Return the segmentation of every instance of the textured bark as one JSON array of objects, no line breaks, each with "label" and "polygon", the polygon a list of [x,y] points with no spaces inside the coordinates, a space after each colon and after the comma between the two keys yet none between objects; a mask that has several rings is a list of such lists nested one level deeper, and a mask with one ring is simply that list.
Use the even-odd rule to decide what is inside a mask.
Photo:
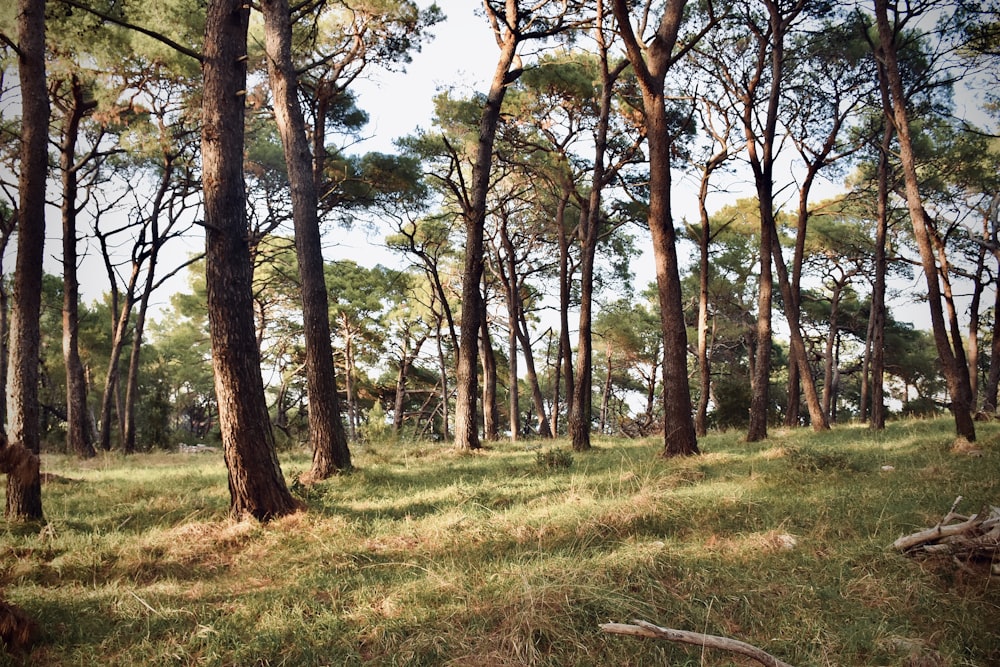
[{"label": "textured bark", "polygon": [[[45,0],[17,0],[18,66],[22,100],[17,253],[14,281],[9,346],[7,397],[8,432],[11,439],[37,456],[40,446],[38,384],[38,365],[40,341],[39,317],[42,288],[42,271],[45,235],[45,191],[46,187],[49,108],[45,69]],[[19,465],[8,469],[6,516],[10,519],[42,519],[40,482],[37,466],[24,468]],[[5,452],[17,461],[24,457],[11,452]]]},{"label": "textured bark", "polygon": [[574,451],[584,451],[591,448],[590,431],[592,415],[593,372],[592,368],[593,344],[592,339],[593,293],[595,262],[597,247],[601,237],[601,215],[603,190],[615,176],[618,170],[605,164],[608,147],[608,138],[615,82],[625,66],[624,62],[615,67],[610,66],[608,48],[604,32],[604,2],[598,2],[595,34],[601,66],[600,97],[594,137],[594,156],[588,200],[581,202],[581,215],[577,234],[580,247],[580,307],[577,343],[578,347],[573,401],[569,416],[569,430]]},{"label": "textured bark", "polygon": [[[465,255],[462,273],[462,308],[460,320],[461,335],[458,350],[454,442],[456,449],[473,450],[481,447],[478,429],[477,405],[478,383],[478,341],[483,318],[483,300],[480,288],[484,265],[484,229],[486,214],[486,202],[496,133],[502,103],[509,83],[508,75],[516,53],[518,36],[509,30],[500,42],[500,55],[486,98],[480,122],[478,143],[475,162],[473,168],[471,197],[464,212],[465,236]],[[516,11],[516,2],[508,0],[508,5],[513,5]]]},{"label": "textured bark", "polygon": [[207,7],[203,68],[202,153],[206,232],[206,275],[208,312],[220,430],[229,480],[231,516],[238,519],[249,517],[266,520],[294,512],[300,506],[288,491],[277,460],[260,369],[260,355],[256,340],[251,286],[252,278],[243,174],[244,124],[243,92],[246,87],[246,41],[250,7],[239,0],[212,0]]},{"label": "textured bark", "polygon": [[483,417],[483,438],[488,441],[495,441],[499,439],[499,413],[497,401],[497,364],[487,320],[484,315],[481,321],[480,351],[483,369],[482,389]]},{"label": "textured bark", "polygon": [[670,196],[672,139],[667,120],[664,99],[664,83],[666,74],[672,63],[672,54],[683,17],[685,0],[668,0],[654,38],[647,46],[641,46],[632,30],[627,0],[614,0],[613,11],[625,42],[629,60],[638,79],[642,94],[650,173],[650,194],[648,220],[653,243],[664,350],[664,448],[662,454],[666,457],[699,453],[692,415],[692,408],[687,373],[687,335],[681,297],[681,287]]},{"label": "textured bark", "polygon": [[308,479],[325,479],[336,472],[350,469],[352,465],[345,431],[341,418],[331,343],[327,292],[318,215],[318,193],[305,123],[297,95],[297,81],[291,54],[292,34],[288,0],[264,0],[261,4],[264,16],[268,70],[274,101],[275,116],[282,142],[290,182],[296,251],[300,276],[305,342],[310,442],[314,457]]},{"label": "textured bark", "polygon": [[907,205],[928,289],[928,301],[935,344],[951,398],[951,408],[955,421],[957,435],[972,442],[976,439],[975,427],[971,410],[971,396],[967,366],[960,337],[950,341],[942,305],[941,276],[934,254],[933,242],[921,198],[915,157],[913,152],[904,92],[896,52],[895,33],[888,20],[888,0],[875,0],[875,10],[879,39],[878,55],[882,61],[890,96],[891,114],[898,139],[900,163],[903,173]]},{"label": "textured bark", "polygon": [[[870,318],[871,339],[870,343],[871,355],[869,372],[870,394],[870,411],[869,424],[872,429],[884,430],[886,421],[886,410],[884,402],[885,342],[886,309],[885,301],[888,264],[887,255],[889,209],[888,203],[889,179],[889,157],[893,132],[891,119],[886,118],[879,158],[877,180],[877,214],[874,262],[875,278],[873,288]],[[883,97],[883,103],[887,109],[888,91],[884,83],[884,77],[880,77],[880,87]]]},{"label": "textured bark", "polygon": [[[592,357],[593,283],[597,233],[596,228],[598,216],[591,211],[590,205],[594,203],[594,196],[582,206],[578,235],[581,248],[579,290],[580,298],[573,399],[568,417],[568,428],[573,451],[585,451],[591,449],[590,434],[592,415],[593,378]],[[600,169],[599,163],[595,163],[595,170]]]},{"label": "textured bark", "polygon": [[64,287],[62,319],[62,344],[66,374],[66,392],[67,396],[66,429],[67,449],[82,458],[90,458],[96,455],[88,423],[86,374],[79,353],[79,282],[77,272],[77,206],[78,176],[76,160],[76,148],[81,120],[88,111],[96,107],[96,103],[85,100],[82,87],[77,77],[73,75],[70,81],[70,99],[63,109],[62,141],[60,147],[60,167],[63,189],[62,212],[63,280]]}]

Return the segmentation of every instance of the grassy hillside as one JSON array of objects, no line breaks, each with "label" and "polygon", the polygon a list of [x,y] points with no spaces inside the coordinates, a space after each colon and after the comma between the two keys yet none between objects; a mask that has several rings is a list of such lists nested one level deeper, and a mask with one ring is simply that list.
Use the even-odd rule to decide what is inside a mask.
[{"label": "grassy hillside", "polygon": [[[704,439],[700,458],[659,460],[659,441],[597,441],[595,451],[573,455],[569,468],[542,464],[566,462],[567,443],[498,444],[481,454],[459,455],[445,445],[382,445],[356,450],[357,473],[297,491],[310,510],[267,525],[228,522],[225,473],[219,453],[109,456],[85,463],[66,458],[44,457],[43,471],[69,479],[45,483],[46,526],[3,526],[0,541],[0,591],[43,624],[42,640],[27,660],[0,656],[0,664],[73,665],[754,665],[727,654],[658,641],[603,634],[598,624],[642,619],[673,628],[723,635],[750,642],[794,665],[1000,665],[1000,579],[988,575],[989,563],[963,569],[948,559],[913,559],[890,550],[893,539],[936,523],[960,494],[965,514],[1000,503],[1000,424],[980,424],[979,456],[953,452],[950,421],[896,422],[880,435],[859,427],[840,427],[827,434],[776,431],[767,443],[746,444],[734,432]],[[309,466],[305,452],[281,457],[289,480]]]}]

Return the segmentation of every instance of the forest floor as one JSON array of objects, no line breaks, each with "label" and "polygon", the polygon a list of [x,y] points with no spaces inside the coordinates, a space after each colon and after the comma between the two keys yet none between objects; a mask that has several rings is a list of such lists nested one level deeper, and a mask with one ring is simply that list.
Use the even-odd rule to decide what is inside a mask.
[{"label": "forest floor", "polygon": [[972,514],[1000,502],[1000,423],[980,424],[977,446],[955,448],[951,420],[892,422],[883,434],[845,425],[823,434],[773,429],[769,441],[748,445],[736,431],[702,439],[703,455],[670,461],[658,457],[662,441],[596,439],[593,451],[570,454],[567,441],[498,443],[477,454],[459,454],[446,444],[404,443],[354,447],[355,472],[306,488],[293,481],[310,463],[306,451],[281,453],[283,471],[309,510],[266,524],[230,522],[225,471],[220,452],[107,455],[87,462],[43,455],[45,523],[0,528],[0,593],[40,622],[42,636],[29,656],[0,655],[0,665],[88,666],[93,665],[756,665],[731,653],[601,632],[600,624],[640,619],[671,628],[721,635],[748,642],[793,665],[1000,665],[1000,577],[990,575],[990,562],[957,562],[950,556],[908,556],[892,550],[893,540],[938,523],[960,495],[958,513]]}]

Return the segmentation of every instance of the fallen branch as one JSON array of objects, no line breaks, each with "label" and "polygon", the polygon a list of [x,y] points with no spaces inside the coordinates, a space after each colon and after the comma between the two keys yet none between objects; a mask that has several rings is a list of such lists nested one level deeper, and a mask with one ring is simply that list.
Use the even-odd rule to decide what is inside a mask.
[{"label": "fallen branch", "polygon": [[989,512],[983,511],[969,517],[955,513],[955,508],[962,499],[960,495],[955,501],[951,509],[937,525],[897,539],[892,546],[899,552],[919,552],[931,554],[945,554],[970,558],[979,558],[993,561],[1000,552],[1000,508],[992,507]]},{"label": "fallen branch", "polygon": [[600,628],[605,632],[625,635],[660,639],[737,653],[748,657],[768,667],[793,667],[788,663],[784,662],[770,654],[748,643],[724,637],[661,627],[642,620],[633,620],[631,624],[609,623],[601,624]]}]

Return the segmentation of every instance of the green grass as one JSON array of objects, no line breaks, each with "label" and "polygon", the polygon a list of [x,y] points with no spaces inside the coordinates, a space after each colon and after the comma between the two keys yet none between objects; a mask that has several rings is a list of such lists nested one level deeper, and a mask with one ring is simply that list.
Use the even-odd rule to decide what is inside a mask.
[{"label": "green grass", "polygon": [[[43,486],[46,525],[4,525],[0,537],[0,591],[41,623],[42,640],[27,658],[0,655],[0,665],[747,665],[734,656],[670,643],[602,634],[597,625],[640,618],[665,626],[741,638],[795,665],[1000,665],[1000,582],[983,563],[966,572],[947,560],[905,558],[888,548],[894,539],[937,522],[960,494],[965,513],[1000,502],[1000,424],[979,424],[981,456],[953,453],[949,420],[895,422],[881,435],[859,427],[840,427],[827,434],[775,430],[766,443],[744,444],[737,433],[712,435],[701,442],[703,456],[662,461],[659,441],[598,440],[592,452],[546,455],[569,447],[564,441],[533,448],[501,442],[485,452],[461,456],[446,445],[385,445],[354,451],[357,472],[308,488],[292,485],[308,504],[308,511],[264,525],[228,521],[226,477],[220,454],[107,456],[89,462],[43,456],[43,470],[72,480]],[[306,452],[281,457],[288,479],[309,467]]]}]

